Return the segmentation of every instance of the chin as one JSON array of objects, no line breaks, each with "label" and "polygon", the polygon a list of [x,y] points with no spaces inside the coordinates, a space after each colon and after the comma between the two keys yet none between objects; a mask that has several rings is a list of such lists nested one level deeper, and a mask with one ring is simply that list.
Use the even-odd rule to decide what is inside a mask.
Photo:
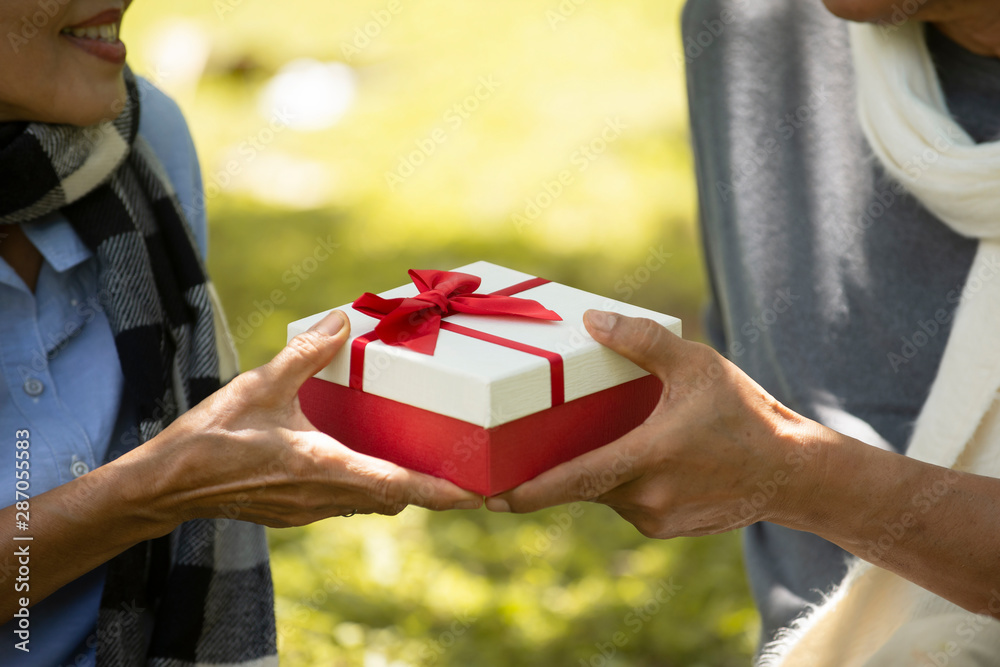
[{"label": "chin", "polygon": [[121,114],[127,101],[127,91],[123,77],[119,75],[116,80],[84,90],[79,91],[79,95],[68,95],[52,110],[51,117],[45,119],[44,122],[86,127],[113,120]]},{"label": "chin", "polygon": [[[874,22],[888,18],[891,14],[895,4],[893,0],[824,0],[824,4],[831,13],[843,19],[858,22]],[[925,0],[919,4],[924,4]]]}]

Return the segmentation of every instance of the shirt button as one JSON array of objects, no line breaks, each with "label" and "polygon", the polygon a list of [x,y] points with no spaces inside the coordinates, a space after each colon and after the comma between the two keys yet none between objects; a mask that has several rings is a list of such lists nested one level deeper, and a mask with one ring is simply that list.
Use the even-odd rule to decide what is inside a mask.
[{"label": "shirt button", "polygon": [[27,395],[34,398],[42,394],[44,390],[44,384],[36,378],[28,378],[23,385],[23,389]]},{"label": "shirt button", "polygon": [[77,460],[75,456],[70,469],[74,478],[78,478],[88,473],[90,470],[89,466],[83,461]]}]

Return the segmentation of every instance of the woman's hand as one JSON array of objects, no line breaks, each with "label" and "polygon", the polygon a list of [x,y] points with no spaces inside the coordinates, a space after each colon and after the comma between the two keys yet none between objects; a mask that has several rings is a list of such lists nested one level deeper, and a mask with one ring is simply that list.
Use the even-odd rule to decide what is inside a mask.
[{"label": "woman's hand", "polygon": [[138,504],[148,507],[151,518],[167,527],[188,519],[225,517],[279,527],[302,525],[328,517],[354,513],[396,514],[410,503],[434,510],[479,508],[483,499],[446,481],[357,453],[314,428],[300,409],[297,393],[303,383],[328,364],[350,335],[347,318],[336,310],[308,331],[294,338],[270,363],[244,373],[170,425],[158,437],[132,454],[144,458],[143,474],[135,475],[132,491]]},{"label": "woman's hand", "polygon": [[[197,518],[226,518],[276,526],[294,526],[353,512],[395,514],[411,503],[434,509],[472,509],[482,505],[482,498],[443,480],[418,473],[355,452],[313,428],[300,409],[296,393],[303,382],[328,364],[349,336],[345,317],[334,311],[309,331],[293,339],[269,364],[243,374],[184,415],[152,440],[123,456],[72,481],[31,499],[31,601],[33,605],[58,589],[139,542],[167,534],[184,521]],[[0,542],[13,543],[16,506],[0,509]],[[14,595],[0,595],[0,623],[10,619],[18,604]],[[10,567],[11,561],[0,558],[0,567]]]}]

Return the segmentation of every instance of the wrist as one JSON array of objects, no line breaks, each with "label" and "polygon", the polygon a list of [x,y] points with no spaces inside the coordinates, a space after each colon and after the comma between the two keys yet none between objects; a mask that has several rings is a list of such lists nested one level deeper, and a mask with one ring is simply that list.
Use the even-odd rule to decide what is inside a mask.
[{"label": "wrist", "polygon": [[115,477],[118,500],[129,512],[133,520],[145,530],[158,536],[167,534],[190,517],[186,516],[178,493],[176,469],[184,456],[183,448],[176,447],[171,438],[161,434],[106,466]]},{"label": "wrist", "polygon": [[874,447],[828,428],[814,421],[799,417],[798,423],[783,436],[789,473],[788,492],[780,509],[780,515],[770,520],[787,527],[816,534],[854,553],[862,551],[875,526],[879,525],[880,518],[897,512],[894,506],[904,496],[903,489],[914,470],[905,466],[906,457]]},{"label": "wrist", "polygon": [[772,516],[768,520],[792,529],[818,533],[843,517],[845,510],[855,498],[850,489],[851,481],[858,478],[860,459],[865,459],[864,452],[851,447],[850,439],[814,421],[796,414],[787,420],[777,436],[782,457],[774,477],[784,477],[785,491]]}]

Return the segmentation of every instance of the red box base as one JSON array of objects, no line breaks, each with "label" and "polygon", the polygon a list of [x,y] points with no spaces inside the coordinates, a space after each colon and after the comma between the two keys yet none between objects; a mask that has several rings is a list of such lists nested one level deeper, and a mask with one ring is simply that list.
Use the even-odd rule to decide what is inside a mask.
[{"label": "red box base", "polygon": [[662,392],[662,384],[656,376],[649,375],[490,429],[312,377],[300,388],[299,397],[303,412],[317,428],[358,452],[384,459],[414,470],[446,479],[465,489],[487,496],[504,492],[559,464],[617,439],[643,422],[653,410]]}]

